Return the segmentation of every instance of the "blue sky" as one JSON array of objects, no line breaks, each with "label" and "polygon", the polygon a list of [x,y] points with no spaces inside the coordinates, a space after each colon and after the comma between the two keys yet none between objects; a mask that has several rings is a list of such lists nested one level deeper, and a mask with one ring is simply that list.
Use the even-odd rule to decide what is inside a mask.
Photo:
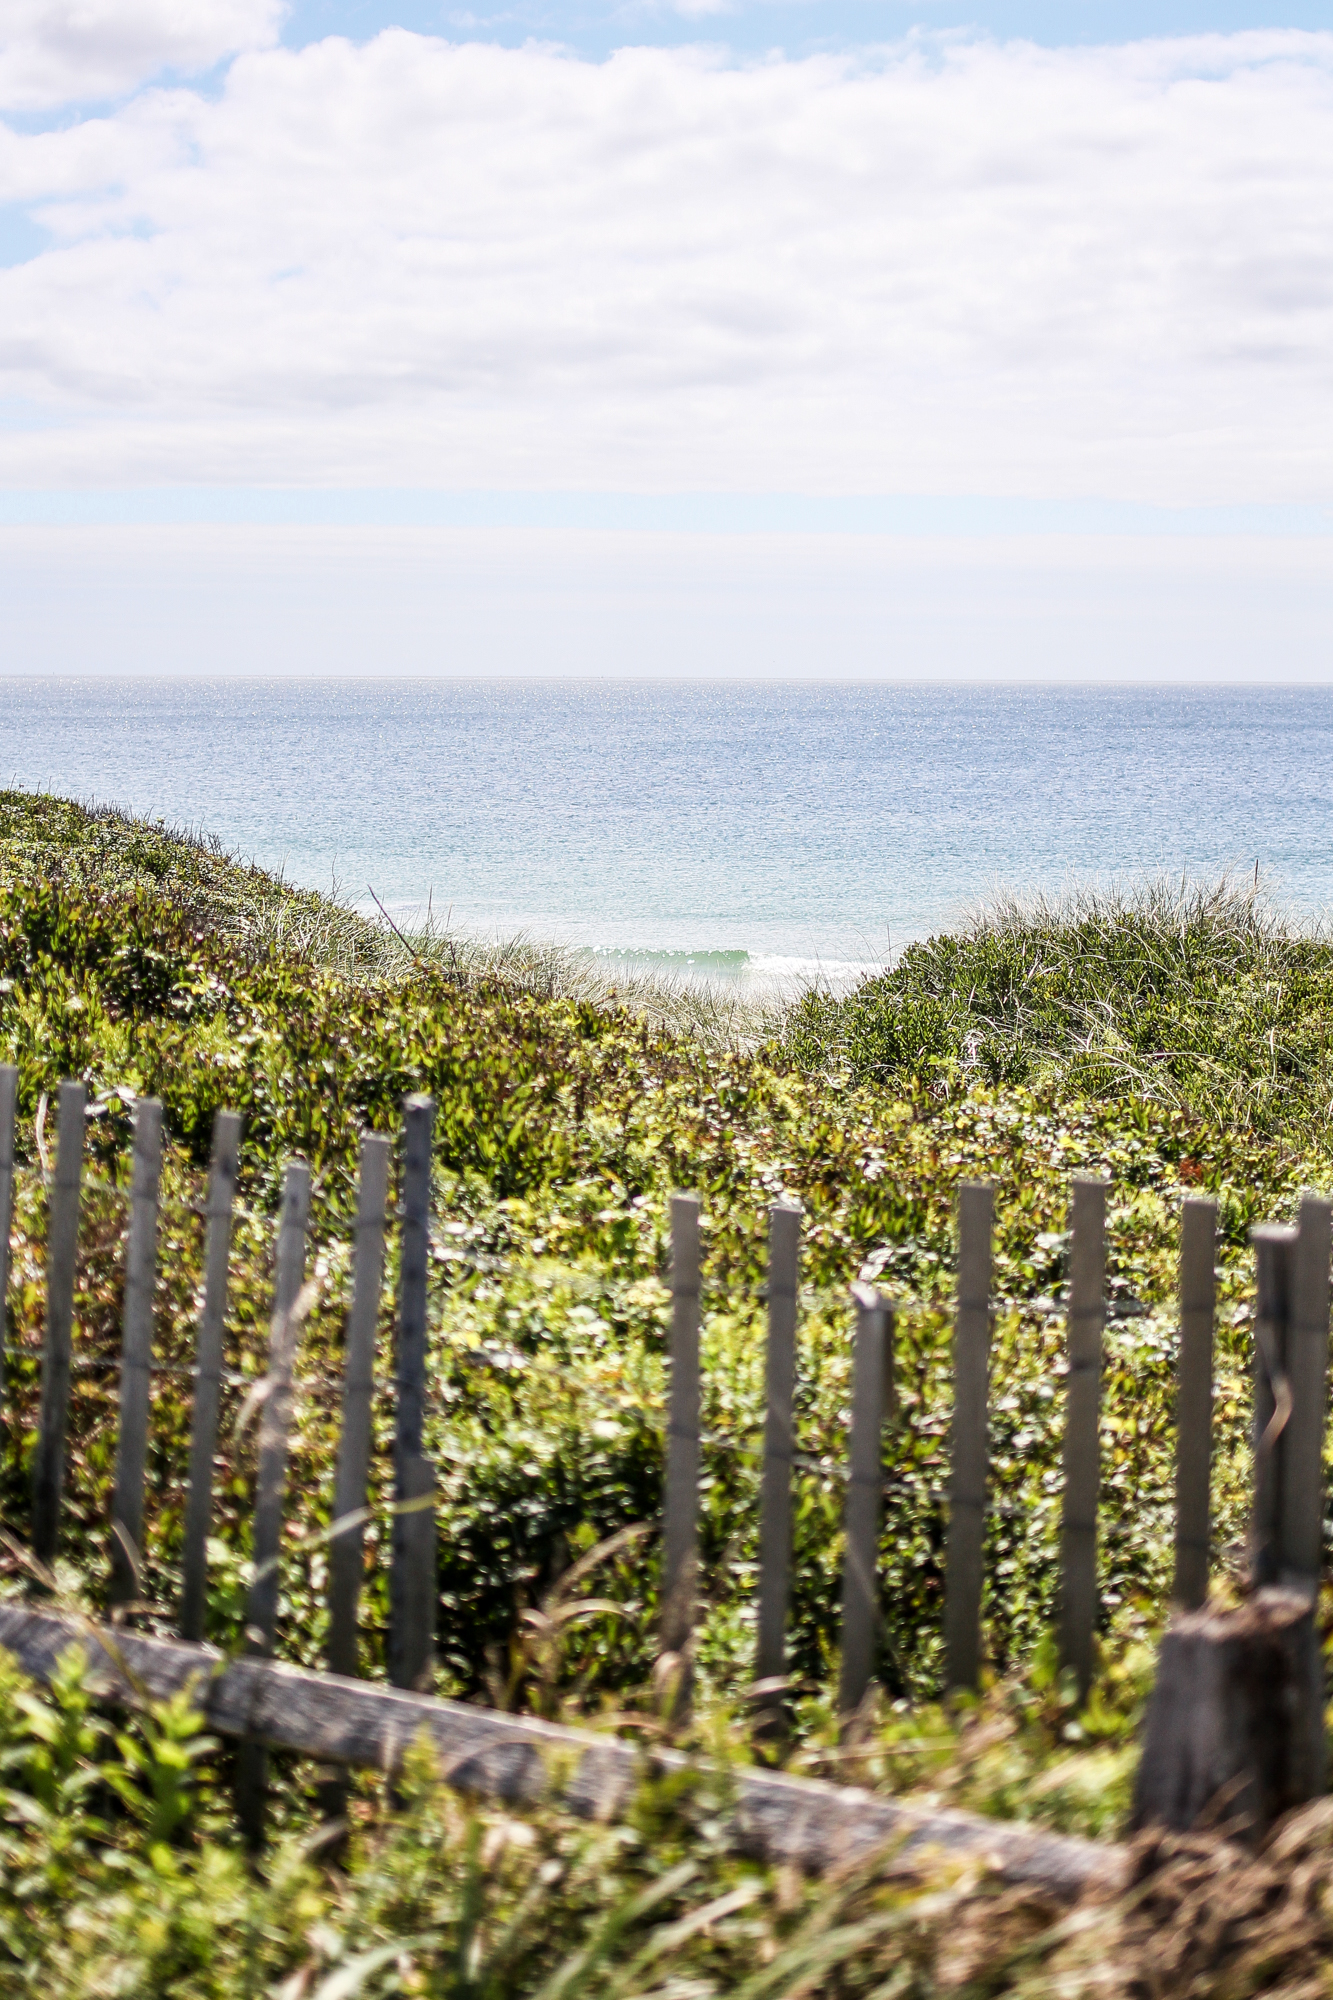
[{"label": "blue sky", "polygon": [[1328,0],[1282,0],[1267,8],[1251,0],[997,0],[970,6],[961,0],[738,0],[727,6],[704,0],[674,6],[670,0],[620,0],[613,5],[564,0],[512,0],[498,6],[485,0],[455,6],[448,0],[296,0],[282,33],[291,47],[334,33],[362,40],[391,25],[452,37],[471,35],[512,45],[532,36],[552,38],[587,55],[599,55],[630,42],[677,43],[711,37],[739,51],[756,52],[779,46],[790,53],[849,48],[900,37],[915,27],[965,29],[1002,38],[1026,38],[1047,46],[1126,42],[1148,36],[1223,33],[1278,26],[1317,29],[1333,27],[1333,7]]}]

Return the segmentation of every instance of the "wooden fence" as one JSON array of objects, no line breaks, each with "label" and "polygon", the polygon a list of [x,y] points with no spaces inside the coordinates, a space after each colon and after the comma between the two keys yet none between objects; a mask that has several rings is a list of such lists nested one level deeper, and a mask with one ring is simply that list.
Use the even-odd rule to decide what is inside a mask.
[{"label": "wooden fence", "polygon": [[[1255,1582],[1316,1586],[1322,1558],[1324,1417],[1329,1336],[1330,1202],[1305,1197],[1296,1226],[1255,1229],[1258,1292],[1255,1325]],[[393,1687],[420,1690],[432,1672],[436,1599],[434,1472],[422,1448],[427,1391],[426,1316],[433,1102],[415,1096],[405,1102],[395,1375],[395,1471],[388,1668]],[[988,1378],[992,1296],[992,1189],[983,1183],[961,1187],[945,1604],[946,1678],[951,1687],[975,1686],[979,1673],[988,1477]],[[1096,1620],[1100,1385],[1105,1318],[1106,1183],[1084,1177],[1072,1183],[1059,1615],[1060,1655],[1085,1693],[1092,1677]],[[368,1132],[362,1142],[329,1576],[328,1670],[355,1675],[373,1401],[375,1334],[384,1269],[391,1140]],[[684,1707],[697,1600],[700,1453],[700,1206],[692,1195],[671,1200],[671,1305],[660,1639]],[[791,1560],[800,1212],[780,1203],[770,1213],[756,1680],[761,1715],[781,1713]],[[894,1394],[894,1301],[871,1285],[856,1284],[852,1401],[846,1472],[840,1710],[856,1711],[874,1675],[880,1624],[877,1566],[883,1491],[883,1428]],[[123,1315],[120,1409],[111,1528],[113,1600],[129,1606],[139,1595],[161,1151],[161,1105],[144,1098],[136,1104]],[[312,1297],[305,1283],[311,1176],[301,1160],[286,1165],[274,1273],[274,1308],[260,1422],[245,1646],[258,1659],[273,1652],[290,1417],[299,1331]],[[1208,1585],[1216,1206],[1208,1199],[1186,1198],[1181,1237],[1175,1599],[1186,1608],[1202,1604]],[[58,1544],[71,1366],[74,1284],[87,1103],[82,1083],[59,1088],[57,1151],[50,1182],[47,1300],[30,1534],[35,1557],[49,1564]],[[214,1127],[178,1625],[183,1640],[201,1639],[241,1120],[221,1110]],[[0,1066],[0,1286],[7,1276],[13,1187],[17,1072]],[[241,1754],[237,1807],[252,1840],[262,1833],[266,1750],[251,1742]]]}]

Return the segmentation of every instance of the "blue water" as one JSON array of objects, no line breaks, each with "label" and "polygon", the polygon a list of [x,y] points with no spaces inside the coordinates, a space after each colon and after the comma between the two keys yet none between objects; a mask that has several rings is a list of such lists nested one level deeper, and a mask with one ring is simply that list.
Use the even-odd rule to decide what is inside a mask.
[{"label": "blue water", "polygon": [[83,681],[0,681],[0,781],[57,790],[203,829],[292,879],[369,907],[372,892],[400,918],[426,907],[464,934],[500,937],[522,932],[616,955],[663,954],[668,969],[750,981],[822,969],[838,979],[949,923],[999,887],[1059,889],[1075,881],[1130,882],[1147,873],[1262,873],[1280,906],[1310,918],[1333,902],[1333,689],[975,688],[915,686],[476,683]]}]

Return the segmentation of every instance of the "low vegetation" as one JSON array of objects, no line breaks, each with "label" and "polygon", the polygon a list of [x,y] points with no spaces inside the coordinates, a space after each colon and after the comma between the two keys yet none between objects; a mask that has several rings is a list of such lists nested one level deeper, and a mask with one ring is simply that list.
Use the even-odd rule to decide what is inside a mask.
[{"label": "low vegetation", "polygon": [[91,2000],[121,1994],[144,2000],[346,2000],[360,1994],[432,1996],[440,2000],[827,2000],[1055,2000],[1055,1995],[1124,2000],[1179,1993],[1215,2000],[1262,1993],[1294,1999],[1324,1993],[1333,1943],[1333,1812],[1324,1801],[1289,1819],[1257,1856],[1214,1835],[1140,1837],[1132,1853],[1127,1891],[1066,1910],[1038,1890],[998,1891],[980,1871],[943,1871],[925,1883],[895,1876],[891,1851],[818,1885],[737,1862],[718,1836],[728,1794],[725,1768],[643,1788],[622,1825],[589,1827],[549,1814],[474,1810],[445,1790],[420,1752],[411,1758],[393,1805],[361,1796],[347,1828],[289,1828],[256,1871],[236,1848],[215,1772],[215,1749],[184,1702],[148,1710],[115,1729],[91,1706],[72,1652],[44,1695],[0,1662],[0,1988],[6,1995]]},{"label": "low vegetation", "polygon": [[[440,1690],[657,1735],[655,1543],[663,1448],[666,1199],[673,1187],[698,1191],[705,1216],[704,1603],[693,1743],[737,1754],[752,1668],[766,1208],[786,1196],[804,1209],[790,1736],[781,1754],[793,1769],[867,1780],[1090,1833],[1113,1831],[1125,1805],[1135,1722],[1169,1585],[1175,1263],[1182,1192],[1215,1193],[1222,1237],[1215,1498],[1220,1574],[1238,1567],[1245,1527],[1249,1225],[1291,1212],[1302,1185],[1325,1183],[1333,1080],[1322,1025],[1333,990],[1333,945],[1284,933],[1253,895],[1193,890],[998,912],[955,937],[930,941],[843,1000],[817,992],[768,1022],[598,984],[589,969],[532,951],[498,960],[437,934],[408,939],[171,831],[31,794],[0,794],[0,1059],[20,1064],[21,1104],[0,1504],[17,1544],[25,1535],[39,1374],[51,1096],[63,1076],[83,1076],[92,1097],[61,1584],[98,1606],[105,1587],[128,1153],[135,1096],[159,1095],[168,1125],[144,1587],[149,1621],[169,1630],[177,1591],[192,1349],[201,1278],[203,1180],[216,1108],[243,1112],[242,1200],[233,1260],[229,1405],[211,1567],[210,1637],[237,1644],[246,1577],[252,1438],[232,1430],[248,1382],[263,1372],[281,1163],[298,1151],[314,1168],[317,1302],[304,1333],[278,1650],[318,1663],[357,1148],[362,1128],[394,1130],[407,1091],[437,1099],[428,1446],[441,1476]],[[175,1718],[145,1718],[118,1744],[87,1716],[70,1767],[97,1827],[67,1864],[85,1885],[78,1924],[44,1918],[32,1841],[42,1742],[72,1728],[63,1709],[8,1683],[6,1895],[23,1906],[0,1942],[46,1991],[324,1993],[936,1992],[935,1915],[870,1882],[824,1894],[743,1876],[708,1844],[708,1811],[644,1794],[661,1842],[466,1813],[425,1782],[405,1819],[364,1791],[350,1861],[314,1853],[308,1773],[287,1769],[278,1804],[279,1849],[257,1883],[236,1860],[221,1803],[227,1767]],[[973,1175],[996,1181],[993,1498],[988,1544],[988,1686],[975,1708],[939,1705],[940,1630],[954,1194]],[[1052,1659],[1068,1179],[1085,1170],[1113,1181],[1102,1510],[1103,1675],[1080,1713]],[[887,1439],[880,1692],[841,1746],[832,1715],[852,1279],[862,1272],[898,1296],[896,1417]],[[140,1834],[161,1748],[179,1738],[198,1784],[178,1829]],[[385,1606],[380,1518],[369,1532],[364,1671],[380,1671]],[[377,1417],[374,1499],[387,1504],[391,1411]],[[804,1924],[843,1941],[786,1961]],[[179,1972],[166,1973],[176,1922],[194,1930]],[[691,1911],[741,1893],[749,1900],[690,1929]],[[1031,1908],[1013,1919],[1023,1945],[1051,1922]],[[391,1347],[393,1270],[384,1297],[382,1380]],[[698,1871],[651,1901],[677,1858]],[[566,1972],[585,1948],[603,1969]]]}]

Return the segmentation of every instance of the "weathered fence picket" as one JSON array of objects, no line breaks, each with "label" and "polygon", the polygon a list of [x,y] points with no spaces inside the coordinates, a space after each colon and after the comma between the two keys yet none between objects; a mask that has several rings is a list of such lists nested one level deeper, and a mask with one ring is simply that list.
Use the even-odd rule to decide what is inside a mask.
[{"label": "weathered fence picket", "polygon": [[[375,1380],[375,1348],[385,1260],[385,1226],[392,1142],[386,1135],[365,1132],[361,1139],[353,1260],[353,1293],[344,1346],[342,1407],[329,1557],[329,1633],[325,1657],[331,1673],[354,1678],[358,1670],[359,1609],[364,1567],[364,1511],[367,1503]],[[346,1812],[346,1774],[333,1767],[321,1784],[321,1805],[327,1820],[340,1820]]]},{"label": "weathered fence picket", "polygon": [[1296,1229],[1286,1225],[1258,1225],[1250,1231],[1256,1259],[1256,1297],[1254,1327],[1253,1433],[1254,1473],[1252,1537],[1252,1575],[1255,1586],[1276,1585],[1280,1576],[1282,1438],[1290,1413],[1290,1390],[1286,1372],[1286,1341]]},{"label": "weathered fence picket", "polygon": [[[294,1357],[301,1327],[296,1312],[304,1281],[310,1198],[310,1170],[304,1161],[289,1161],[286,1170],[276,1258],[275,1294],[265,1398],[260,1417],[252,1546],[252,1573],[246,1608],[246,1650],[251,1656],[268,1657],[272,1652],[280,1587],[281,1528],[289,1444]],[[268,1753],[259,1743],[244,1743],[237,1759],[236,1808],[246,1842],[254,1848],[263,1841]]]},{"label": "weathered fence picket", "polygon": [[951,1430],[951,1462],[946,1570],[945,1629],[945,1677],[949,1688],[976,1688],[981,1666],[981,1627],[988,1462],[988,1389],[993,1208],[993,1190],[989,1183],[966,1183],[958,1192],[959,1250],[954,1348],[954,1405]]},{"label": "weathered fence picket", "polygon": [[0,1409],[4,1408],[8,1393],[8,1313],[7,1306],[13,1207],[18,1071],[16,1065],[0,1064]]},{"label": "weathered fence picket", "polygon": [[1283,1435],[1278,1567],[1280,1582],[1316,1592],[1321,1571],[1325,1496],[1322,1468],[1326,1417],[1330,1314],[1330,1202],[1308,1195],[1301,1202],[1292,1262],[1289,1319],[1286,1341],[1286,1366],[1292,1411]]},{"label": "weathered fence picket", "polygon": [[1329,1341],[1330,1204],[1309,1195],[1301,1201],[1298,1226],[1260,1225],[1251,1231],[1256,1257],[1254,1384],[1254,1458],[1253,1574],[1256,1585],[1294,1585],[1313,1592],[1321,1571],[1325,1499],[1322,1473]]},{"label": "weathered fence picket", "polygon": [[1327,1788],[1327,1679],[1317,1611],[1325,1495],[1322,1461],[1329,1338],[1330,1207],[1322,1198],[1304,1198],[1297,1228],[1264,1224],[1250,1231],[1257,1265],[1254,1347],[1252,1590],[1237,1606],[1209,1603],[1177,1612],[1163,1638],[1144,1727],[1131,1824],[1189,1829],[1203,1816],[1216,1824],[1223,1801],[1227,1823],[1254,1838]]},{"label": "weathered fence picket", "polygon": [[700,1395],[699,1362],[700,1277],[699,1204],[696,1197],[676,1194],[670,1201],[671,1262],[670,1277],[672,1304],[670,1340],[671,1372],[668,1411],[663,1534],[663,1573],[660,1626],[661,1652],[676,1662],[676,1706],[683,1709],[689,1698],[690,1671],[689,1654],[694,1629],[698,1554],[698,1490],[700,1463]]},{"label": "weathered fence picket", "polygon": [[32,1548],[38,1561],[48,1566],[54,1559],[58,1543],[72,1355],[73,1310],[85,1134],[86,1090],[80,1081],[67,1081],[60,1084],[56,1164],[48,1202],[48,1268],[40,1414],[32,1499]]},{"label": "weathered fence picket", "polygon": [[248,1650],[265,1654],[272,1646],[280,1584],[278,1564],[289,1439],[293,1368],[300,1327],[295,1311],[304,1282],[310,1197],[310,1170],[304,1161],[293,1160],[286,1167],[276,1255],[275,1292],[269,1349],[266,1393],[259,1417],[256,1489],[252,1545],[252,1580],[246,1604]]},{"label": "weathered fence picket", "polygon": [[1089,1692],[1093,1676],[1097,1608],[1097,1519],[1100,1483],[1099,1425],[1103,1327],[1105,1316],[1105,1233],[1106,1183],[1081,1176],[1073,1181],[1068,1310],[1068,1365],[1063,1462],[1063,1504],[1061,1558],[1060,1653],[1062,1664],[1072,1670],[1081,1699]]},{"label": "weathered fence picket", "polygon": [[1216,1201],[1189,1196],[1183,1203],[1180,1269],[1180,1339],[1176,1403],[1176,1513],[1174,1601],[1190,1609],[1204,1604],[1209,1578],[1213,1359],[1215,1304]]},{"label": "weathered fence picket", "polygon": [[355,1676],[358,1664],[358,1617],[364,1557],[364,1526],[359,1517],[366,1506],[370,1457],[376,1337],[385,1258],[385,1223],[392,1142],[384,1135],[367,1133],[362,1136],[354,1251],[353,1292],[345,1342],[341,1429],[335,1482],[334,1529],[329,1555],[329,1633],[327,1657],[330,1670],[341,1675]]},{"label": "weathered fence picket", "polygon": [[396,1363],[395,1511],[392,1536],[391,1619],[388,1650],[390,1682],[403,1689],[424,1687],[433,1665],[436,1586],[436,1554],[433,1468],[423,1455],[426,1388],[427,1286],[434,1101],[426,1095],[409,1096],[404,1107],[404,1150],[398,1341]]},{"label": "weathered fence picket", "polygon": [[765,1714],[780,1716],[786,1661],[786,1632],[792,1541],[791,1478],[795,1446],[793,1421],[801,1212],[791,1204],[776,1204],[770,1212],[767,1300],[766,1400],[761,1491],[760,1562],[756,1680],[760,1689],[760,1708]]},{"label": "weathered fence picket", "polygon": [[139,1598],[143,1535],[143,1511],[150,1395],[150,1375],[157,1254],[158,1202],[162,1147],[162,1105],[157,1099],[140,1098],[135,1107],[129,1230],[125,1270],[118,1432],[112,1510],[110,1601],[124,1605]]},{"label": "weathered fence picket", "polygon": [[888,1300],[871,1286],[857,1284],[853,1289],[857,1312],[853,1359],[852,1407],[845,1514],[845,1540],[842,1589],[839,1713],[847,1717],[859,1708],[874,1673],[881,1623],[877,1573],[883,1485],[882,1438],[888,1388],[892,1375],[893,1310]]},{"label": "weathered fence picket", "polygon": [[228,1271],[242,1119],[234,1112],[219,1110],[214,1117],[211,1167],[206,1203],[205,1287],[197,1342],[187,1504],[183,1553],[183,1585],[178,1628],[183,1639],[197,1641],[205,1636],[207,1589],[207,1541],[211,1523],[214,1462],[218,1432],[223,1366],[223,1338],[228,1296]]}]

